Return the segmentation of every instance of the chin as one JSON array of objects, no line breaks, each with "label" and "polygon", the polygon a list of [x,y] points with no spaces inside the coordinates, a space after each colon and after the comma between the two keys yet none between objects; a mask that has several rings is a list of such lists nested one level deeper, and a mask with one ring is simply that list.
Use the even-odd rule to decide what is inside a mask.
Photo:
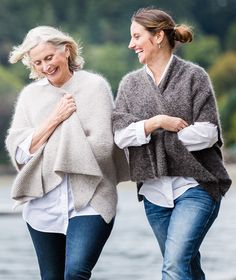
[{"label": "chin", "polygon": [[145,64],[145,58],[142,54],[138,56],[139,63],[141,64]]},{"label": "chin", "polygon": [[146,64],[144,59],[139,59],[139,63],[142,64]]},{"label": "chin", "polygon": [[57,77],[57,76],[56,72],[55,74],[49,77],[48,76],[48,80],[53,84],[57,84],[60,83],[60,77]]}]

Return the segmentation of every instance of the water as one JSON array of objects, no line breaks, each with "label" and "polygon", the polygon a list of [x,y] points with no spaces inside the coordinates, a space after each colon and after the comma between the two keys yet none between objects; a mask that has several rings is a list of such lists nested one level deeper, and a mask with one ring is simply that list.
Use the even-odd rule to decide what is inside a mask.
[{"label": "water", "polygon": [[[143,209],[142,204],[137,202],[135,186],[129,182],[118,187],[119,195],[119,205],[115,225],[112,233],[94,270],[92,280],[140,280],[161,279],[160,272],[162,262],[158,246],[154,238],[151,230],[146,220]],[[209,232],[201,247],[203,266],[205,272],[208,280],[236,280],[236,259],[235,255],[236,249],[236,187],[232,187],[223,201],[219,217]],[[39,274],[35,255],[28,232],[20,214],[14,215],[0,215],[0,279],[5,280],[39,280]],[[4,187],[0,187],[0,209],[8,207],[10,202],[7,198],[9,194],[9,188]],[[2,185],[10,184],[1,182]]]}]

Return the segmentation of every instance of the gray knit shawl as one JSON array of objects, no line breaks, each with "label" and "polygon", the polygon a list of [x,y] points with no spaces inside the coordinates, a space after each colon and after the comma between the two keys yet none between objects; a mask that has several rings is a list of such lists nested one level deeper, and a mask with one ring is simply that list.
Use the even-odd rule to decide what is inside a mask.
[{"label": "gray knit shawl", "polygon": [[[111,115],[114,107],[110,87],[103,77],[83,70],[74,73],[73,78],[61,88],[56,88],[49,84],[41,85],[33,83],[24,88],[19,97],[13,119],[6,141],[6,145],[13,163],[19,172],[12,186],[12,198],[22,203],[42,196],[50,191],[62,182],[64,174],[68,174],[72,188],[75,209],[79,210],[89,203],[108,223],[116,214],[117,197],[116,186],[119,181],[128,180],[127,172],[128,166],[123,152],[114,145],[111,124]],[[77,111],[59,125],[47,141],[27,164],[21,168],[15,161],[16,147],[39,126],[49,115],[65,92],[73,94],[77,107]]]},{"label": "gray knit shawl", "polygon": [[220,124],[213,89],[209,78],[207,74],[201,67],[174,56],[170,66],[164,78],[158,87],[146,72],[145,68],[127,74],[122,80],[120,84],[116,101],[116,108],[113,114],[113,127],[114,131],[127,127],[130,123],[135,122],[152,117],[159,114],[164,114],[182,118],[190,124],[197,122],[210,122],[218,127],[219,136],[218,141],[213,147],[199,151],[189,152],[178,138],[177,133],[167,131],[162,129],[158,129],[152,133],[150,143],[137,147],[129,147],[129,159],[131,180],[138,182],[142,182],[148,179],[153,179],[162,176],[175,176],[192,177],[197,181],[216,199],[227,191],[231,183],[222,161],[222,157],[220,149],[222,142]]}]

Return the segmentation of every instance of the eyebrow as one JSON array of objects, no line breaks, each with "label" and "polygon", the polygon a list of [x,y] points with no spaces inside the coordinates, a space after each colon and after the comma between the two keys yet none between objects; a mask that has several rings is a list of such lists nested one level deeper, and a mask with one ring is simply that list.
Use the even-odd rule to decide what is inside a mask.
[{"label": "eyebrow", "polygon": [[[48,54],[50,55],[46,55],[42,60],[44,60],[53,55],[54,54]],[[31,62],[35,63],[39,61],[41,61],[41,59],[35,59],[37,60]]]}]

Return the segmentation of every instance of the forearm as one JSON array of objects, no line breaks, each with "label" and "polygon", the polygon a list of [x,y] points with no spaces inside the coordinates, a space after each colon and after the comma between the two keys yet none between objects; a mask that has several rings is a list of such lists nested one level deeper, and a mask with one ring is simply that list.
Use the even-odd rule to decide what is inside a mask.
[{"label": "forearm", "polygon": [[146,136],[150,135],[152,132],[159,128],[161,128],[161,125],[159,116],[155,116],[155,117],[150,118],[144,121],[144,129]]},{"label": "forearm", "polygon": [[188,126],[188,123],[184,120],[178,117],[174,117],[166,115],[157,115],[145,121],[144,126],[146,136],[150,134],[157,129],[161,128],[162,129],[173,132],[177,132],[182,129]]},{"label": "forearm", "polygon": [[29,150],[31,154],[35,153],[48,139],[52,134],[56,128],[59,124],[59,121],[55,119],[50,119],[46,121],[37,129],[36,129],[33,135],[31,145]]},{"label": "forearm", "polygon": [[73,96],[70,94],[65,94],[56,106],[54,110],[44,123],[37,129],[36,129],[34,134],[33,135],[32,142],[30,148],[30,152],[31,154],[36,152],[48,139],[52,134],[58,125],[65,120],[71,116],[76,110],[76,105]]}]

